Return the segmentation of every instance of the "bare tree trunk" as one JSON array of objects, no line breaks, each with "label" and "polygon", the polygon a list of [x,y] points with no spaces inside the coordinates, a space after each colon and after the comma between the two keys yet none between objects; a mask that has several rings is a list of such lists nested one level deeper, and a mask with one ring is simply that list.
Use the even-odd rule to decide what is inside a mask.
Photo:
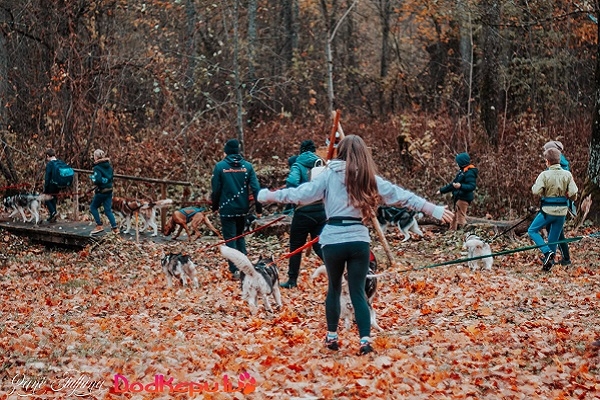
[{"label": "bare tree trunk", "polygon": [[482,59],[482,81],[480,101],[481,101],[481,119],[491,144],[497,147],[498,141],[498,125],[499,85],[498,81],[500,40],[498,32],[498,28],[500,21],[500,6],[497,0],[484,0],[482,3],[482,34],[483,38]]},{"label": "bare tree trunk", "polygon": [[384,81],[388,74],[389,69],[390,49],[390,42],[389,38],[390,32],[390,20],[392,11],[391,2],[390,0],[378,0],[378,8],[381,25],[381,45],[380,68],[380,74],[381,82],[380,80],[379,100],[380,114],[384,114],[386,109],[385,102],[385,92],[384,88],[385,86]]},{"label": "bare tree trunk", "polygon": [[234,0],[234,19],[233,24],[234,30],[234,49],[233,56],[235,83],[235,91],[237,108],[236,116],[237,124],[237,136],[239,141],[242,145],[242,151],[244,148],[243,109],[243,97],[240,73],[239,46],[240,48],[239,25],[239,0]]},{"label": "bare tree trunk", "polygon": [[[7,114],[4,106],[7,102],[8,90],[8,57],[6,45],[6,38],[4,32],[0,29],[0,141],[0,170],[7,181],[7,182],[12,184],[17,183],[18,179],[12,160],[12,155],[11,150],[6,141],[5,132],[8,125],[7,120]],[[0,8],[0,23],[1,25],[4,19],[3,12]]]},{"label": "bare tree trunk", "polygon": [[[600,129],[600,25],[597,24],[596,59],[596,65],[594,85],[595,85],[595,102],[589,153],[589,162],[587,170],[587,178],[585,186],[582,192],[581,198],[585,198],[588,194],[592,194],[592,205],[588,217],[597,225],[600,221]],[[597,20],[600,20],[600,0],[595,0],[595,12]]]},{"label": "bare tree trunk", "polygon": [[257,30],[256,26],[257,10],[257,0],[248,0],[248,63],[248,79],[253,85],[256,80],[256,70],[255,66],[256,60],[256,52]]}]

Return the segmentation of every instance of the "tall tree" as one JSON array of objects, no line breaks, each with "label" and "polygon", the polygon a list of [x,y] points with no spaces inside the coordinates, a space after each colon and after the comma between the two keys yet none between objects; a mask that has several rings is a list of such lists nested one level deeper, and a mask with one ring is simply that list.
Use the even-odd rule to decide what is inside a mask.
[{"label": "tall tree", "polygon": [[595,0],[594,7],[597,30],[596,47],[596,67],[594,80],[595,96],[595,100],[589,152],[589,161],[587,171],[587,180],[586,185],[582,193],[584,197],[591,193],[592,197],[592,208],[588,216],[596,223],[600,223],[600,24],[597,23],[600,19],[600,0]]},{"label": "tall tree", "polygon": [[498,29],[500,22],[500,7],[499,0],[482,0],[481,4],[482,26],[482,38],[483,44],[482,49],[481,76],[482,74],[480,99],[481,105],[481,119],[489,140],[495,147],[498,143],[498,124],[499,86],[498,79],[499,63],[500,37],[498,33]]}]

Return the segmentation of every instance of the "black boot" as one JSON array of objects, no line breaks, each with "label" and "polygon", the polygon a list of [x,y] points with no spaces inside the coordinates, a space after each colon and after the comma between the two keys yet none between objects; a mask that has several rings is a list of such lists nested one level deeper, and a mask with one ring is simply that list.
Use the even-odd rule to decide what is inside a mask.
[{"label": "black boot", "polygon": [[289,281],[280,284],[281,287],[289,289],[297,287],[297,283],[296,280],[292,279],[287,280]]}]

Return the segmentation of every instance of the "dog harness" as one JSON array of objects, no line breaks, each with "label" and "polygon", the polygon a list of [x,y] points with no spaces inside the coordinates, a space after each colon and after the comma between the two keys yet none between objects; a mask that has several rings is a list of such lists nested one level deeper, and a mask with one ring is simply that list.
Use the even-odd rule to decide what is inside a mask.
[{"label": "dog harness", "polygon": [[195,214],[206,211],[206,208],[202,207],[185,207],[187,208],[180,209],[179,212],[181,212],[186,218],[186,223],[189,223]]}]

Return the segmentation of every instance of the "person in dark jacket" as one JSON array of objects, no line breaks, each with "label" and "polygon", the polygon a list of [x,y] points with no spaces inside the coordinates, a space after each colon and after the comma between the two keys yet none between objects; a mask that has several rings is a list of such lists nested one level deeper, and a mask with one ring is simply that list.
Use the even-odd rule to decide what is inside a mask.
[{"label": "person in dark jacket", "polygon": [[46,221],[49,222],[55,222],[57,217],[57,196],[59,189],[57,185],[53,183],[52,176],[54,169],[54,164],[57,160],[55,150],[50,148],[45,151],[46,159],[46,163],[44,184],[44,188],[43,193],[51,195],[53,197],[51,199],[44,202],[44,203],[48,209],[49,215]]},{"label": "person in dark jacket", "polygon": [[[313,239],[319,236],[327,220],[322,200],[313,203],[304,205],[297,206],[294,211],[290,229],[290,236],[289,240],[290,252],[297,250],[305,244],[309,235]],[[309,172],[314,166],[316,161],[320,159],[315,153],[316,149],[314,142],[311,140],[306,140],[301,143],[300,152],[290,170],[286,183],[286,187],[297,187],[304,183],[309,181]],[[281,287],[288,288],[296,287],[302,258],[302,251],[289,258],[288,281],[280,284]],[[316,254],[323,259],[320,243],[316,242],[312,247]]]},{"label": "person in dark jacket", "polygon": [[[224,149],[226,157],[217,163],[213,171],[211,182],[212,191],[211,196],[212,208],[213,212],[218,210],[221,222],[222,235],[228,246],[246,254],[245,240],[243,236],[247,217],[250,211],[250,195],[256,197],[260,188],[258,180],[252,164],[244,159],[240,154],[239,140],[231,139],[226,142]],[[229,261],[229,269],[234,279],[239,279],[240,273],[236,266]],[[261,203],[255,202],[257,217],[262,213]],[[237,236],[237,240],[227,241]]]},{"label": "person in dark jacket", "polygon": [[452,182],[438,190],[437,194],[443,194],[452,192],[452,197],[454,204],[455,215],[450,227],[451,230],[456,230],[463,227],[466,223],[467,210],[469,205],[474,200],[474,192],[476,188],[476,183],[478,175],[478,170],[471,162],[470,156],[466,152],[456,155],[455,160],[460,170]]},{"label": "person in dark jacket", "polygon": [[113,180],[113,169],[108,158],[106,156],[104,151],[100,149],[96,149],[93,154],[94,159],[93,174],[89,176],[92,182],[96,187],[94,196],[90,205],[90,211],[96,223],[96,227],[89,233],[93,236],[104,231],[102,221],[98,209],[102,204],[104,213],[108,219],[113,233],[119,233],[115,218],[112,212]]}]

